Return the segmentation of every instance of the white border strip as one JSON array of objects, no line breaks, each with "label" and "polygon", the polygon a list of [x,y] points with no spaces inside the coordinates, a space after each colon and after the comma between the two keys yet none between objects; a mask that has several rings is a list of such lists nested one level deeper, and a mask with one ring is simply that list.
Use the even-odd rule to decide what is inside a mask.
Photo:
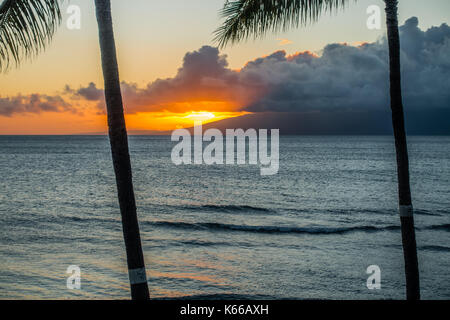
[{"label": "white border strip", "polygon": [[129,278],[130,282],[133,286],[135,284],[146,283],[147,281],[146,276],[146,272],[145,267],[141,268],[135,269],[130,269],[128,273],[129,273]]},{"label": "white border strip", "polygon": [[412,205],[400,205],[399,208],[399,213],[400,217],[412,217],[413,215],[413,209]]}]

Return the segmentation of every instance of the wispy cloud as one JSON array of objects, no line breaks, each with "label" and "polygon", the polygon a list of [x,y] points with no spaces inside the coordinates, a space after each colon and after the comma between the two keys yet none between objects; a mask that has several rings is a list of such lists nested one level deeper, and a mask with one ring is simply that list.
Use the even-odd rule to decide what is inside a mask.
[{"label": "wispy cloud", "polygon": [[282,38],[278,38],[277,41],[279,41],[278,45],[280,46],[284,46],[289,45],[294,43],[294,42],[288,39]]}]

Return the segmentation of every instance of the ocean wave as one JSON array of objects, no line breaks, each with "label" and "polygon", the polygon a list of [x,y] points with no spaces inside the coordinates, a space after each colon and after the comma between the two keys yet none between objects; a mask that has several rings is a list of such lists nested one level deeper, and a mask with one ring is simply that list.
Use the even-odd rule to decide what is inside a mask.
[{"label": "ocean wave", "polygon": [[439,225],[434,225],[426,227],[424,228],[426,229],[433,230],[437,230],[450,231],[450,224],[441,224]]},{"label": "ocean wave", "polygon": [[450,248],[449,247],[434,245],[429,245],[427,246],[423,246],[419,247],[419,249],[424,250],[434,251],[443,252],[450,252]]},{"label": "ocean wave", "polygon": [[435,216],[443,216],[440,214],[436,213],[426,210],[414,210],[414,214],[420,215]]},{"label": "ocean wave", "polygon": [[392,225],[383,227],[367,226],[368,225],[345,227],[298,227],[276,226],[261,226],[239,225],[216,223],[192,223],[184,222],[162,221],[148,222],[155,226],[172,228],[196,230],[217,230],[234,231],[258,233],[281,234],[314,234],[318,235],[331,234],[343,234],[353,232],[375,232],[382,231],[399,230],[401,227]]},{"label": "ocean wave", "polygon": [[266,208],[265,208],[246,205],[201,205],[199,206],[188,206],[184,207],[187,209],[194,210],[204,210],[208,211],[225,212],[270,212],[274,211]]},{"label": "ocean wave", "polygon": [[153,300],[274,300],[272,299],[289,300],[294,298],[285,298],[285,299],[273,296],[257,294],[252,295],[238,294],[234,294],[221,293],[217,294],[193,295],[182,296],[174,298],[156,298]]},{"label": "ocean wave", "polygon": [[[319,209],[315,208],[311,209],[293,208],[285,208],[280,210],[289,212],[305,214],[320,214],[345,215],[363,214],[380,215],[393,215],[398,214],[398,211],[394,209],[367,209],[343,208],[323,209]],[[442,213],[446,213],[441,210],[436,210],[436,212],[432,212],[428,210],[420,209],[415,209],[414,212],[415,215],[438,216],[442,216],[441,212]]]},{"label": "ocean wave", "polygon": [[238,246],[242,247],[243,246],[248,247],[252,245],[250,243],[236,242],[231,242],[221,241],[223,242],[217,241],[194,240],[185,240],[183,241],[173,241],[175,245],[176,244],[184,245],[197,246],[202,246],[207,247],[212,246],[216,247],[217,246]]},{"label": "ocean wave", "polygon": [[118,226],[120,227],[121,225],[121,221],[119,217],[115,218],[110,218],[98,216],[86,216],[82,217],[74,216],[65,216],[60,218],[62,218],[62,219],[77,223],[91,223],[103,225],[106,224]]}]

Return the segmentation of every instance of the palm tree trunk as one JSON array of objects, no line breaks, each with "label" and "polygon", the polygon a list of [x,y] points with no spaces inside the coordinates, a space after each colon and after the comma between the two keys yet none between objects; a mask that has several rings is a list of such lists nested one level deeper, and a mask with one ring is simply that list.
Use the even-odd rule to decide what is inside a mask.
[{"label": "palm tree trunk", "polygon": [[110,0],[95,0],[96,12],[99,31],[102,65],[104,78],[105,94],[108,118],[110,143],[118,193],[127,258],[132,299],[149,299],[149,294],[137,217],[135,199],[132,181],[132,175],[128,144],[128,140],[124,116],[123,106],[116,53],[112,22]]},{"label": "palm tree trunk", "polygon": [[397,0],[385,0],[386,8],[387,31],[389,50],[390,72],[390,91],[392,118],[395,141],[397,163],[399,210],[401,223],[402,239],[405,266],[407,299],[409,300],[416,300],[420,299],[420,293],[418,263],[413,213],[411,198],[409,175],[409,167],[403,108],[401,86],[400,55],[400,45],[397,14]]}]

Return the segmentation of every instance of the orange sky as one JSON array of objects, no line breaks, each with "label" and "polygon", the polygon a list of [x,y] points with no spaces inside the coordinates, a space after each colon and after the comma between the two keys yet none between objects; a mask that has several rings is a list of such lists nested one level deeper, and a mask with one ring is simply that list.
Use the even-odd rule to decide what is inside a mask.
[{"label": "orange sky", "polygon": [[[133,0],[133,6],[129,6],[128,1],[112,0],[112,6],[121,80],[137,84],[141,89],[156,80],[175,76],[185,54],[206,45],[214,45],[212,32],[220,25],[219,10],[223,4],[224,0],[192,1],[178,0],[162,1]],[[0,100],[37,93],[52,96],[64,96],[64,86],[78,88],[92,82],[101,88],[102,81],[98,40],[98,33],[92,1],[73,0],[69,3],[81,6],[82,22],[80,30],[69,30],[65,27],[66,13],[64,8],[62,25],[47,50],[31,61],[26,61],[17,69],[12,69],[6,74],[0,74]],[[346,41],[350,43],[377,40],[386,30],[367,30],[366,25],[366,7],[373,4],[383,6],[382,0],[362,0],[349,6],[347,10],[337,15],[325,16],[316,24],[303,28],[268,35],[263,39],[225,48],[220,54],[226,54],[230,70],[239,70],[249,61],[282,49],[290,55],[308,50],[320,54],[319,50],[326,44]],[[195,101],[183,99],[175,106],[173,101],[152,112],[147,112],[145,105],[126,116],[128,130],[170,130],[180,127],[191,127],[194,120],[213,121],[241,115],[238,111],[246,101],[241,97],[230,99],[219,97],[214,102],[209,94],[196,97]],[[23,112],[0,115],[0,134],[72,134],[96,132],[106,132],[106,119],[94,101],[89,103],[80,100],[74,102],[81,106],[81,112],[66,111]],[[430,26],[437,21],[441,22],[448,21],[448,0],[436,0],[433,6],[428,6],[425,2],[414,0],[414,5],[405,5],[413,0],[400,2],[400,20],[419,14],[422,28]]]},{"label": "orange sky", "polygon": [[[29,114],[15,115],[12,117],[4,117],[0,116],[0,134],[7,135],[53,135],[99,133],[107,133],[107,120],[106,115],[99,114],[96,112],[90,112],[81,114],[50,112],[40,114]],[[129,130],[156,130],[160,131],[173,130],[177,128],[185,128],[192,127],[197,120],[206,123],[247,114],[244,112],[207,112],[196,111],[192,112],[179,113],[163,112],[149,112],[126,115],[126,122]]]}]

